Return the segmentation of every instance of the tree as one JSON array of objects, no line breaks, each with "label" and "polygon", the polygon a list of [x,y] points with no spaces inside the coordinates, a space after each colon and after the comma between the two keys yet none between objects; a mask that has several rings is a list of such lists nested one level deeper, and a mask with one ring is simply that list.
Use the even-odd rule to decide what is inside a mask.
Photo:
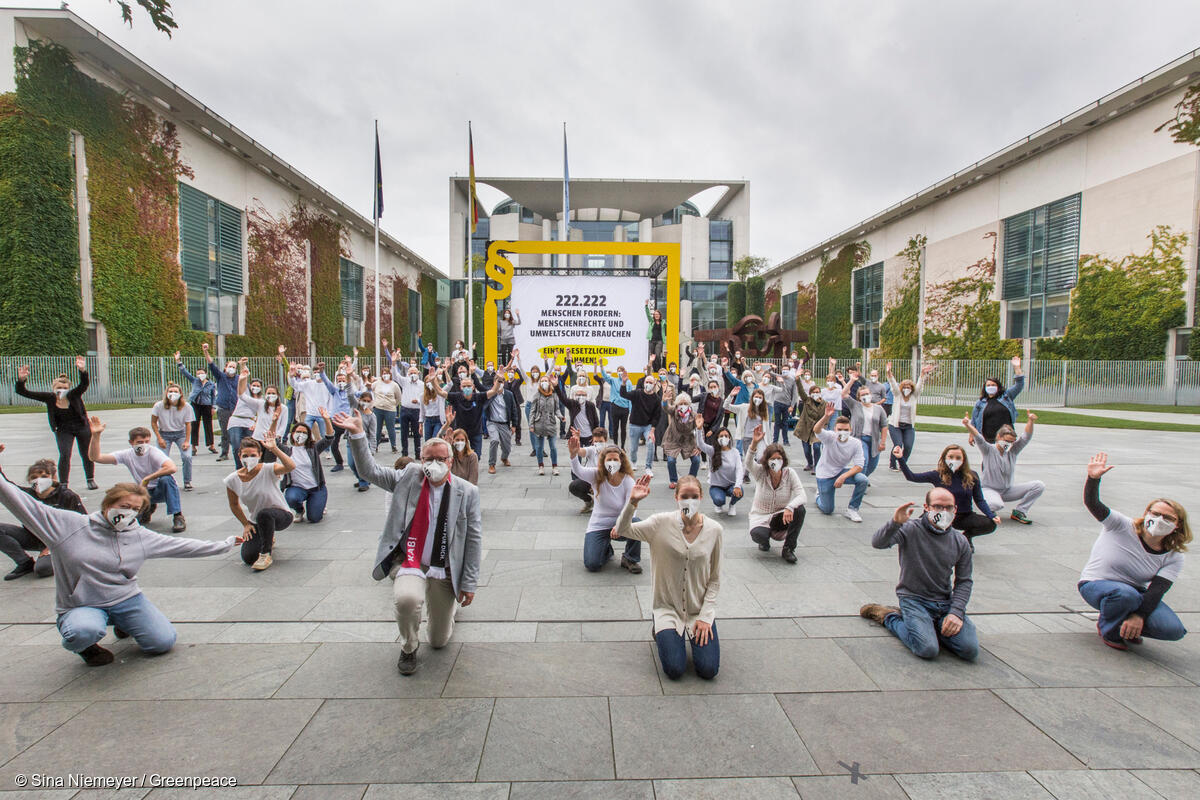
[{"label": "tree", "polygon": [[738,281],[745,282],[752,276],[768,267],[769,261],[766,257],[752,256],[747,255],[733,263],[733,271]]},{"label": "tree", "polygon": [[765,317],[765,279],[760,276],[753,276],[746,281],[746,314]]},{"label": "tree", "polygon": [[[169,0],[135,0],[136,4],[142,7],[149,15],[154,26],[160,31],[171,37],[173,30],[178,28]],[[115,0],[120,8],[123,21],[131,27],[133,23],[133,12],[132,3],[128,0]]]}]

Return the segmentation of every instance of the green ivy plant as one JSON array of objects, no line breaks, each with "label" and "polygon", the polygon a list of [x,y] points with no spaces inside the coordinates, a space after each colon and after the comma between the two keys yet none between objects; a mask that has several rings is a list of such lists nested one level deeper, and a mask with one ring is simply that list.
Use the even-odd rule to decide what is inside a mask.
[{"label": "green ivy plant", "polygon": [[854,269],[866,263],[870,259],[871,247],[865,240],[845,244],[833,258],[824,258],[817,279],[817,309],[814,344],[809,349],[823,355],[839,356],[853,353],[852,292],[852,274]]},{"label": "green ivy plant", "polygon": [[796,305],[796,318],[793,323],[796,330],[808,332],[812,335],[816,325],[817,299],[817,289],[814,284],[798,281],[796,285],[797,300]]},{"label": "green ivy plant", "polygon": [[884,317],[880,325],[880,347],[876,356],[887,359],[906,359],[911,357],[912,349],[918,345],[920,302],[920,262],[928,239],[923,235],[917,235],[910,238],[905,248],[897,254],[905,263],[901,284],[889,294]]},{"label": "green ivy plant", "polygon": [[991,254],[964,268],[963,276],[930,286],[927,293],[925,346],[930,353],[949,359],[1000,359],[1020,355],[1022,350],[1021,339],[1000,339],[1000,302],[991,298],[995,287],[997,234],[993,231],[983,235],[992,242]]},{"label": "green ivy plant", "polygon": [[747,314],[747,301],[746,284],[740,281],[728,284],[727,289],[727,327],[733,328]]},{"label": "green ivy plant", "polygon": [[433,343],[435,350],[449,354],[450,342],[438,342],[437,309],[437,281],[429,275],[422,274],[420,278],[420,292],[422,297],[421,308],[422,313],[421,328],[424,342],[428,344]]}]

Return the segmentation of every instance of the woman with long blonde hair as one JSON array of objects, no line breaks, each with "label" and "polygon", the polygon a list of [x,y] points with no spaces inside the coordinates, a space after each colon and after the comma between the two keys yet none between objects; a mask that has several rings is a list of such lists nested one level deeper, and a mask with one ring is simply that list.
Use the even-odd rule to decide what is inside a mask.
[{"label": "woman with long blonde hair", "polygon": [[[581,448],[578,431],[573,428],[568,444],[572,460],[572,473],[593,485],[593,505],[586,529],[583,557],[585,567],[590,571],[599,571],[614,554],[610,538],[610,534],[631,494],[634,484],[633,467],[625,452],[614,444],[609,444],[600,449],[591,466],[585,466],[578,458]],[[634,574],[641,574],[640,558],[641,543],[627,539],[620,566]]]},{"label": "woman with long blonde hair", "polygon": [[[956,513],[951,527],[962,531],[970,542],[974,537],[993,533],[1000,520],[984,498],[980,477],[970,468],[965,449],[955,443],[944,448],[934,470],[914,474],[910,469],[902,446],[896,446],[892,451],[906,479],[911,482],[926,483],[949,490],[954,496],[956,504]],[[980,513],[973,512],[972,505],[978,508]]]}]

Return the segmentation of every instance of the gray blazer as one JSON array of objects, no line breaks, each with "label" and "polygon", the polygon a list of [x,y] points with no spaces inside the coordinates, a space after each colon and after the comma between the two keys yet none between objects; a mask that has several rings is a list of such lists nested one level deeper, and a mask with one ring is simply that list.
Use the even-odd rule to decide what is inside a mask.
[{"label": "gray blazer", "polygon": [[[403,535],[414,515],[424,476],[419,461],[401,470],[380,466],[373,457],[365,435],[352,435],[350,441],[359,475],[365,480],[393,493],[378,548],[372,577],[377,581],[388,577],[395,560],[401,556]],[[477,487],[462,479],[450,479],[448,569],[455,593],[476,591],[481,555],[481,514]]]}]

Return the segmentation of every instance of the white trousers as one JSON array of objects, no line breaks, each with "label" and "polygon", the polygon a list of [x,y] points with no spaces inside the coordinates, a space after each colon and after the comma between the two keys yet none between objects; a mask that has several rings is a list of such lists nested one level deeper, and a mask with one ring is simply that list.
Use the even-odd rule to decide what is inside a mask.
[{"label": "white trousers", "polygon": [[435,650],[447,644],[452,634],[457,603],[451,579],[431,579],[421,576],[405,574],[394,577],[394,605],[396,618],[402,639],[402,650],[406,653],[414,652],[418,646],[418,633],[423,611],[428,608],[428,633],[431,645]]},{"label": "white trousers", "polygon": [[984,487],[982,491],[985,499],[993,511],[997,513],[1009,502],[1016,502],[1015,510],[1026,514],[1037,499],[1044,493],[1045,485],[1041,480],[1023,483],[1016,483],[1001,491]]}]

